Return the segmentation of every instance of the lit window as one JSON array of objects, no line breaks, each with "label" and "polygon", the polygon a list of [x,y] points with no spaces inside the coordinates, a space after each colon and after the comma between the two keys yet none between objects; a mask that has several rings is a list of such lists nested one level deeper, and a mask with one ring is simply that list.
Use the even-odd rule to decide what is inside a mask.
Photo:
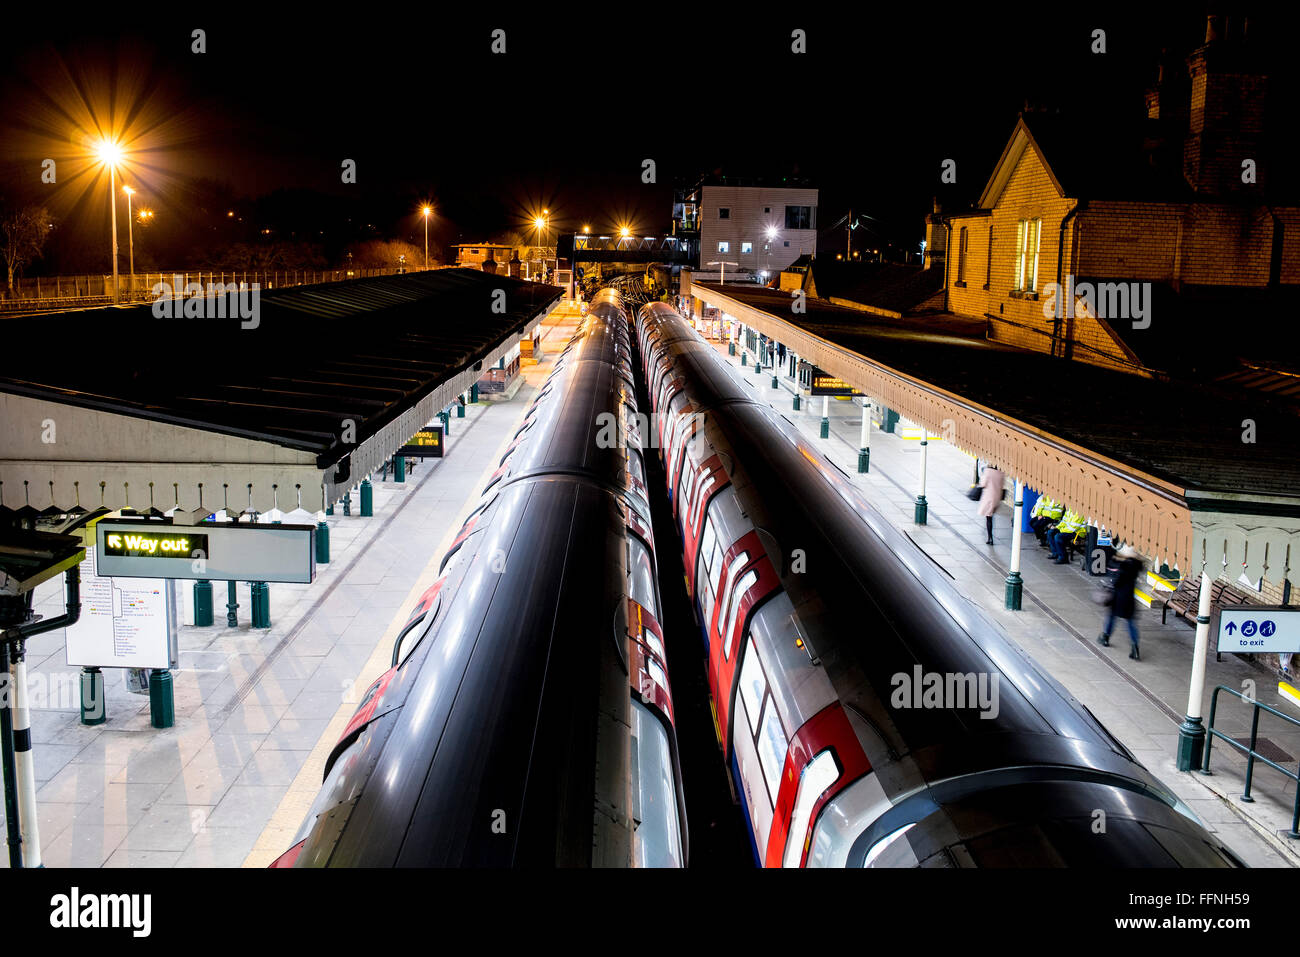
[{"label": "lit window", "polygon": [[760,734],[757,743],[760,760],[768,788],[771,801],[775,805],[787,748],[787,741],[776,711],[774,699],[769,695],[765,707]]},{"label": "lit window", "polygon": [[654,568],[648,552],[640,542],[630,537],[627,539],[628,551],[628,588],[630,596],[653,616],[658,618],[658,611],[654,596]]},{"label": "lit window", "polygon": [[723,253],[729,253],[729,241],[720,241],[718,244],[718,252]]},{"label": "lit window", "polygon": [[1039,252],[1041,239],[1041,219],[1017,221],[1016,290],[1030,292],[1037,290]]},{"label": "lit window", "polygon": [[819,796],[836,781],[840,773],[831,751],[827,750],[817,755],[803,770],[800,779],[783,861],[783,867],[798,867],[802,859],[805,838],[813,809]]},{"label": "lit window", "polygon": [[753,250],[753,246],[752,242],[742,242],[742,248],[741,250],[742,254],[750,254]]},{"label": "lit window", "polygon": [[726,629],[723,633],[724,647],[724,657],[729,660],[732,646],[732,632],[735,626],[742,599],[747,591],[757,580],[757,573],[749,570],[740,580],[733,590],[727,621]]},{"label": "lit window", "polygon": [[741,670],[740,691],[748,716],[751,736],[756,733],[759,710],[766,690],[766,682],[752,639],[748,643],[745,658]]}]

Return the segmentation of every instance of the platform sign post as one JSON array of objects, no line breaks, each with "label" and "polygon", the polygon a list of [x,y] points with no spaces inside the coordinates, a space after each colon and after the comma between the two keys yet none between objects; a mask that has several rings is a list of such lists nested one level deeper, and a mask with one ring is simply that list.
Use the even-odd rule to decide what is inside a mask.
[{"label": "platform sign post", "polygon": [[1176,768],[1181,771],[1202,770],[1206,734],[1201,714],[1210,631],[1211,614],[1211,579],[1205,570],[1203,560],[1198,600],[1198,609],[1191,676],[1186,714],[1184,720],[1180,726],[1176,757]]},{"label": "platform sign post", "polygon": [[1014,488],[1014,515],[1012,525],[1012,552],[1010,570],[1006,580],[1005,607],[1009,610],[1022,610],[1023,583],[1020,571],[1022,537],[1021,523],[1024,501],[1024,483],[1017,477]]},{"label": "platform sign post", "polygon": [[858,456],[858,473],[865,474],[869,472],[870,452],[871,404],[869,398],[864,397],[862,405],[862,418],[860,432],[860,444]]},{"label": "platform sign post", "polygon": [[920,461],[920,490],[915,502],[914,515],[915,524],[923,525],[927,524],[928,512],[928,504],[925,496],[928,446],[928,429],[922,425],[922,433],[920,441],[921,456]]}]

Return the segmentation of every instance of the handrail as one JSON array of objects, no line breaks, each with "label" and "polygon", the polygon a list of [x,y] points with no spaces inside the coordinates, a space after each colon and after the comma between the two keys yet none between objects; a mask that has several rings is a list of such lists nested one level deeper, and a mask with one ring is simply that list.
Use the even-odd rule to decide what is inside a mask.
[{"label": "handrail", "polygon": [[[1206,739],[1202,774],[1210,775],[1210,761],[1212,740],[1217,736],[1230,745],[1248,754],[1244,791],[1241,800],[1247,803],[1255,801],[1250,793],[1252,784],[1254,762],[1257,758],[1278,771],[1297,784],[1297,793],[1294,806],[1292,824],[1287,836],[1292,839],[1300,839],[1300,772],[1293,772],[1277,764],[1255,750],[1257,744],[1259,717],[1261,709],[1279,717],[1296,727],[1300,727],[1300,720],[1223,685],[1218,685],[1213,691]],[[1218,693],[1225,691],[1253,705],[1253,710],[1250,746],[1246,747],[1214,727]]]}]

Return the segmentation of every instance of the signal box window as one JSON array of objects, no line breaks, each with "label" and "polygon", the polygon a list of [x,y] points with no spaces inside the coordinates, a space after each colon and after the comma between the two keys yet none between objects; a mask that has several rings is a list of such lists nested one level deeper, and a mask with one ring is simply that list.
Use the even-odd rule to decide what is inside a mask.
[{"label": "signal box window", "polygon": [[785,229],[813,229],[813,206],[785,206]]},{"label": "signal box window", "polygon": [[720,241],[718,244],[718,252],[723,253],[729,253],[729,241]]},{"label": "signal box window", "polygon": [[719,219],[730,219],[730,209],[726,207],[719,207]]},{"label": "signal box window", "polygon": [[741,252],[745,254],[753,253],[753,246],[752,242],[742,242],[742,248]]}]

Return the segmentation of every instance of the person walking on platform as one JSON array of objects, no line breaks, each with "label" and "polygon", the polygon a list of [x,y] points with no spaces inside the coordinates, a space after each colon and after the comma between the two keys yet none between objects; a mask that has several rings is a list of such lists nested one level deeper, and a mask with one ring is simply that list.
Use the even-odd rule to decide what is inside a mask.
[{"label": "person walking on platform", "polygon": [[979,500],[978,515],[985,518],[986,522],[987,539],[986,544],[994,545],[993,532],[993,516],[1002,500],[1005,476],[995,465],[990,464],[985,470],[980,485],[983,491]]},{"label": "person walking on platform", "polygon": [[1126,544],[1117,554],[1121,560],[1115,579],[1107,619],[1098,640],[1099,644],[1109,647],[1109,639],[1112,628],[1117,618],[1123,619],[1127,621],[1132,646],[1129,659],[1140,660],[1139,649],[1139,636],[1135,618],[1135,588],[1138,577],[1144,565],[1135,549]]}]

